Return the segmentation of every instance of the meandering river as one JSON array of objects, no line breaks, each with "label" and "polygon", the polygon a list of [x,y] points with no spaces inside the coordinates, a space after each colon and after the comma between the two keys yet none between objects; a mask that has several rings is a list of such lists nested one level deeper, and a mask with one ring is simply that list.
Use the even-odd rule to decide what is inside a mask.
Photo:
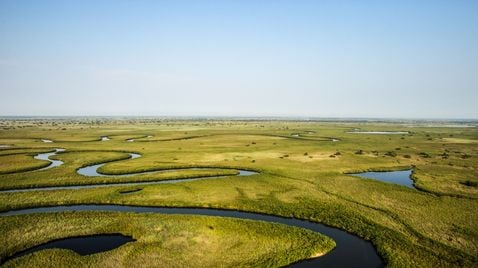
[{"label": "meandering river", "polygon": [[[308,229],[326,235],[333,239],[336,243],[336,248],[327,254],[318,258],[304,260],[290,265],[295,267],[383,267],[384,263],[374,247],[370,242],[351,234],[336,228],[330,227],[322,224],[294,218],[287,218],[276,216],[250,212],[215,209],[203,208],[175,208],[117,205],[73,205],[66,206],[37,207],[0,212],[1,217],[16,215],[21,215],[39,213],[86,211],[124,212],[147,213],[178,214],[213,216],[217,216],[242,219],[257,220],[274,223],[278,223]],[[100,187],[123,186],[168,183],[176,183],[204,179],[222,178],[227,176],[211,176],[209,177],[197,177],[193,178],[146,182],[136,182],[90,185],[61,186],[41,187],[25,189],[13,189],[0,191],[0,193],[46,190],[69,190]],[[105,163],[88,166],[78,169],[78,173],[85,176],[119,176],[102,174],[97,171]],[[48,158],[63,150],[57,148],[55,152],[46,153],[35,156],[36,159],[48,160],[53,163],[46,168],[50,168],[64,164],[55,161]],[[238,170],[237,176],[248,176],[258,174],[257,172],[244,170]],[[139,173],[123,174],[120,176],[130,176],[163,171],[149,171]],[[131,160],[142,156],[138,154],[130,153]],[[41,247],[34,247],[41,251]],[[203,168],[191,168],[194,169],[205,169]]]}]

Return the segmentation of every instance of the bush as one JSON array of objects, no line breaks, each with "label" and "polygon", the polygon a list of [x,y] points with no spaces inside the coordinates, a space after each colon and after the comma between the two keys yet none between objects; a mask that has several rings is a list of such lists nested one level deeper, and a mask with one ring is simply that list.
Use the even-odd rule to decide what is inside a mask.
[{"label": "bush", "polygon": [[385,154],[386,156],[395,157],[397,156],[396,152],[392,151],[387,152]]},{"label": "bush", "polygon": [[474,187],[478,187],[478,182],[474,181],[466,180],[468,181],[459,182],[462,184],[466,186]]},{"label": "bush", "polygon": [[424,152],[420,152],[419,155],[420,156],[423,158],[430,158],[431,157],[428,153]]}]

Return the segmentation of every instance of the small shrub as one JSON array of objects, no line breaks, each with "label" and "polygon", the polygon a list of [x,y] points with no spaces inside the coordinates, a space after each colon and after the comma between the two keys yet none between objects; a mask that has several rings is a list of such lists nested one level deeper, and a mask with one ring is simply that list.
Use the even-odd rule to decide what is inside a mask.
[{"label": "small shrub", "polygon": [[392,151],[387,152],[385,154],[386,156],[395,157],[397,156],[396,152]]},{"label": "small shrub", "polygon": [[478,182],[474,181],[466,180],[468,181],[464,181],[460,182],[460,184],[471,187],[478,187]]},{"label": "small shrub", "polygon": [[430,158],[431,157],[428,153],[424,152],[420,152],[419,155],[420,157],[425,158]]}]

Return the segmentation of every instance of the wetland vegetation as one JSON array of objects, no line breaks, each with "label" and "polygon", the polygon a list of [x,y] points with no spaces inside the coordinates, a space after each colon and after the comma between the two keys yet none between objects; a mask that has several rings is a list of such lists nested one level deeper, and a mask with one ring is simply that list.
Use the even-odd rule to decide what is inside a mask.
[{"label": "wetland vegetation", "polygon": [[[478,128],[474,125],[446,126],[412,122],[356,122],[185,120],[147,119],[106,119],[102,120],[80,119],[35,120],[5,120],[1,122],[0,145],[0,159],[0,223],[2,247],[0,257],[5,266],[62,265],[74,262],[84,266],[155,266],[283,266],[314,257],[333,255],[343,242],[337,238],[295,226],[257,220],[201,215],[107,211],[74,210],[6,216],[3,212],[31,208],[71,205],[121,205],[153,207],[201,208],[250,212],[303,220],[335,227],[371,242],[385,264],[392,267],[414,266],[425,267],[472,267],[478,264],[478,235],[476,207],[478,203]],[[11,259],[14,254],[33,247],[63,238],[121,233],[136,240],[111,250],[86,256],[64,249],[48,249]],[[407,174],[416,189],[372,179],[364,179],[350,174],[362,172],[398,171],[411,170]],[[79,171],[89,167],[95,176],[83,176]],[[351,133],[360,130],[372,130],[375,135]],[[241,170],[253,172],[239,177]],[[39,191],[34,188],[49,188],[49,191]]]}]

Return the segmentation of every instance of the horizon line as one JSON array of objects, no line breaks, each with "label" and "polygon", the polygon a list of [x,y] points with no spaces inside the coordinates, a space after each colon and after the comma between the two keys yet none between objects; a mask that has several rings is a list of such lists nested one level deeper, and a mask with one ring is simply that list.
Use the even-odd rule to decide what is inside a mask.
[{"label": "horizon line", "polygon": [[372,116],[370,117],[326,116],[295,116],[273,115],[253,115],[255,116],[247,115],[0,115],[0,119],[12,119],[16,118],[23,119],[52,119],[75,118],[106,118],[110,119],[119,118],[131,118],[154,119],[218,119],[247,120],[284,120],[307,121],[321,121],[319,120],[328,121],[378,121],[445,121],[478,122],[478,118],[454,117],[447,118],[439,117],[376,117]]}]

